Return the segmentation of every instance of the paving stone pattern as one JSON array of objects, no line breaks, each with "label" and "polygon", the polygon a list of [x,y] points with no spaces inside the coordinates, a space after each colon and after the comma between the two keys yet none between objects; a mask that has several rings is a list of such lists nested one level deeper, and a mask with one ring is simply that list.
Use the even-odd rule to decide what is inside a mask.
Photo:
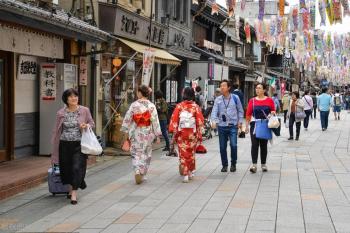
[{"label": "paving stone pattern", "polygon": [[[0,216],[0,232],[9,232],[18,230],[20,232],[71,232],[134,233],[138,232],[147,233],[157,232],[162,233],[206,233],[216,232],[220,233],[235,232],[259,233],[270,232],[289,233],[308,232],[313,233],[350,232],[350,114],[343,112],[341,121],[334,121],[332,114],[329,131],[321,132],[319,119],[311,120],[309,131],[301,131],[300,141],[288,141],[288,129],[282,126],[282,136],[273,140],[273,145],[269,145],[268,166],[270,172],[262,173],[259,165],[257,174],[251,174],[249,170],[250,162],[250,138],[239,139],[239,159],[236,173],[220,173],[221,167],[217,137],[205,143],[210,153],[197,156],[197,169],[194,181],[184,185],[178,173],[178,159],[164,156],[161,151],[155,151],[147,181],[141,185],[134,184],[129,158],[108,161],[109,165],[98,171],[90,171],[87,180],[88,190],[79,192],[79,204],[73,207],[65,197],[50,197],[46,190],[46,185],[37,188],[0,203],[0,209],[7,207]],[[23,201],[23,196],[32,200],[15,208],[8,208]]]}]

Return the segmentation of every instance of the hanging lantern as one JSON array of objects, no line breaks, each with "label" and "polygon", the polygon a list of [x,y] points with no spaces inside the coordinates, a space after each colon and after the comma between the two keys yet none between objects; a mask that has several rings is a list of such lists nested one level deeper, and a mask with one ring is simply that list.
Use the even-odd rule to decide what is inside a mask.
[{"label": "hanging lantern", "polygon": [[315,29],[316,19],[316,9],[315,4],[316,3],[312,2],[310,8],[310,20],[311,28],[314,29]]},{"label": "hanging lantern", "polygon": [[112,61],[113,66],[116,67],[120,67],[122,63],[121,59],[116,57],[116,59],[115,57]]},{"label": "hanging lantern", "polygon": [[298,31],[298,8],[295,7],[292,12],[293,21],[294,29],[295,32]]}]

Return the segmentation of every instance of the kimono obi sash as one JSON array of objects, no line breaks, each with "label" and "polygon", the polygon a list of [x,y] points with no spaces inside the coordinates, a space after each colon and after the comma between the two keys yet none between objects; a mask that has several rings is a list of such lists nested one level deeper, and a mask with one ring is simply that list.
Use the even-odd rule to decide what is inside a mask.
[{"label": "kimono obi sash", "polygon": [[151,115],[150,111],[146,111],[143,113],[138,113],[133,115],[133,119],[135,122],[138,128],[139,127],[147,127],[151,125]]}]

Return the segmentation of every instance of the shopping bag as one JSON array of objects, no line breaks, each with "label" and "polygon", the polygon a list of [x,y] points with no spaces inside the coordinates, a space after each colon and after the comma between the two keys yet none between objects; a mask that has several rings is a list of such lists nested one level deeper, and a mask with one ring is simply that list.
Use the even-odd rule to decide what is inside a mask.
[{"label": "shopping bag", "polygon": [[103,151],[103,150],[94,133],[91,128],[91,127],[86,128],[88,129],[83,130],[82,134],[81,145],[81,151],[83,154],[92,155],[100,155]]},{"label": "shopping bag", "polygon": [[269,140],[272,139],[272,132],[270,128],[268,128],[268,120],[264,119],[257,119],[255,122],[255,134],[256,138],[261,139]]},{"label": "shopping bag", "polygon": [[297,111],[295,114],[295,118],[298,120],[304,120],[302,119],[306,118],[306,114],[305,111]]},{"label": "shopping bag", "polygon": [[281,120],[282,119],[278,118],[279,123],[279,127],[277,128],[271,128],[272,132],[277,136],[281,136]]},{"label": "shopping bag", "polygon": [[280,127],[280,122],[277,116],[271,116],[269,119],[268,124],[268,128],[273,129],[275,129]]},{"label": "shopping bag", "polygon": [[196,149],[196,153],[199,154],[206,154],[207,153],[207,149],[205,147],[201,142],[197,147]]},{"label": "shopping bag", "polygon": [[123,144],[121,149],[125,152],[129,152],[131,147],[131,145],[129,144],[131,144],[129,139],[128,139],[126,140],[125,140]]}]

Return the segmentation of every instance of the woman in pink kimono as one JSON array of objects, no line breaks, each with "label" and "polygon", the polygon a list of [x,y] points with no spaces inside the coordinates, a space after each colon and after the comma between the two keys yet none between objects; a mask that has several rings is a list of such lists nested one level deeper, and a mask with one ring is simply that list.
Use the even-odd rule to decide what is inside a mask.
[{"label": "woman in pink kimono", "polygon": [[122,123],[121,131],[128,133],[128,139],[130,140],[131,146],[130,150],[132,158],[132,162],[135,173],[135,180],[136,184],[141,184],[144,180],[150,165],[151,160],[152,148],[153,141],[157,138],[157,143],[160,143],[160,139],[161,131],[156,108],[154,104],[149,101],[148,98],[150,93],[150,89],[147,86],[143,85],[139,87],[137,92],[138,100],[132,103],[124,118],[123,125]]}]

